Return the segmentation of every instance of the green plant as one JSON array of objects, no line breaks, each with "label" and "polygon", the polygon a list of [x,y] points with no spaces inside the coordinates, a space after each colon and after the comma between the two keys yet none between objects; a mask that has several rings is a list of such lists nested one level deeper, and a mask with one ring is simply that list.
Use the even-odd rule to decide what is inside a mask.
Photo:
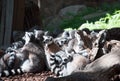
[{"label": "green plant", "polygon": [[[67,14],[73,17],[70,19],[64,19],[61,24],[60,27],[60,29],[70,30],[73,29],[77,29],[88,28],[92,30],[93,29],[108,29],[114,27],[118,27],[120,26],[119,23],[120,22],[119,17],[120,3],[116,2],[118,3],[114,3],[108,4],[110,3],[104,3],[100,6],[96,8],[91,7],[87,7],[87,9],[85,9],[85,10],[81,12],[76,15],[74,14],[69,13]],[[92,17],[88,19],[84,19],[83,17],[89,14],[91,14],[97,12],[97,11],[106,12],[110,14],[105,14],[97,16]],[[54,30],[54,27],[50,27],[45,29],[52,31]]]},{"label": "green plant", "polygon": [[116,27],[120,27],[120,10],[116,10],[118,11],[115,11],[115,13],[111,15],[112,14],[106,14],[106,17],[102,18],[101,18],[97,21],[93,22],[95,23],[91,22],[88,22],[88,21],[80,26],[78,29],[80,29],[87,28],[91,30],[96,29],[108,29]]},{"label": "green plant", "polygon": [[[114,13],[114,11],[120,10],[120,7],[118,2],[114,2],[116,3],[110,3],[112,4],[107,3],[103,3],[100,7],[97,8],[89,7],[85,10],[84,11],[79,13],[72,18],[73,19],[67,20],[68,19],[63,20],[62,24],[59,26],[63,29],[72,28],[73,29],[77,29],[82,25],[82,27],[85,26],[89,27],[88,26],[88,24],[91,28],[91,29],[95,27],[92,27],[94,23],[96,25],[96,29],[99,29],[101,24],[103,26],[102,29],[106,28],[106,24],[103,23],[107,23],[108,19],[109,21],[109,23],[112,22],[111,24],[108,25],[111,25],[109,28],[112,26],[118,26],[120,25],[116,24],[117,20],[115,20],[115,18],[111,20],[110,17],[111,15],[110,14]],[[90,18],[86,20],[87,19],[83,19],[84,16],[89,14],[97,12],[98,10],[102,10],[101,11],[109,13],[108,15],[107,13],[107,17],[104,15],[102,15]],[[81,24],[86,23],[84,25]],[[101,18],[102,17],[104,18]],[[112,25],[113,24],[115,25]]]},{"label": "green plant", "polygon": [[83,16],[87,15],[96,11],[96,9],[89,7],[87,9],[82,12],[81,12],[76,15],[74,15],[72,19],[65,19],[63,20],[61,25],[59,26],[63,29],[68,28],[78,28],[81,24],[86,22],[85,18],[84,20],[83,17]]}]

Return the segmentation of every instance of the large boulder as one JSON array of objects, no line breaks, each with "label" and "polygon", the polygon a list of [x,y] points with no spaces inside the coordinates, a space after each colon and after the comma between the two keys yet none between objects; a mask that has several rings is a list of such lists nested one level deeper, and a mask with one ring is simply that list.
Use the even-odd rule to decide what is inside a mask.
[{"label": "large boulder", "polygon": [[60,27],[61,24],[64,19],[71,19],[73,16],[78,14],[79,13],[80,13],[86,9],[87,9],[85,5],[72,5],[74,6],[69,6],[62,9],[61,9],[57,15],[53,17],[50,17],[43,21],[46,23],[44,23],[45,27],[49,27],[56,28]]},{"label": "large boulder", "polygon": [[67,6],[73,5],[82,4],[84,3],[84,0],[41,0],[40,2],[41,6],[40,7],[42,11],[42,14],[45,18],[48,17],[55,15],[59,12],[59,10]]},{"label": "large boulder", "polygon": [[62,18],[65,19],[71,19],[73,16],[78,14],[79,13],[84,11],[84,9],[85,11],[87,7],[84,5],[71,5],[73,6],[69,6],[64,8],[60,10],[58,15]]}]

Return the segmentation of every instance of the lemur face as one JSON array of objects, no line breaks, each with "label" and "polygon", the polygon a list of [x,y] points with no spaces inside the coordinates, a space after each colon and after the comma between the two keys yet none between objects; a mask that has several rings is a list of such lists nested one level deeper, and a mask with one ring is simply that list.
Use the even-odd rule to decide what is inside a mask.
[{"label": "lemur face", "polygon": [[55,41],[56,44],[58,44],[58,46],[62,47],[64,45],[68,43],[68,40],[69,39],[65,38],[59,37],[61,38],[56,38]]},{"label": "lemur face", "polygon": [[72,57],[62,53],[58,55],[55,55],[54,59],[56,62],[56,64],[60,66],[63,65],[67,64],[67,63],[72,61],[73,58]]},{"label": "lemur face", "polygon": [[103,47],[105,42],[106,42],[106,31],[104,30],[100,31],[96,36],[97,37],[93,44],[93,46],[98,47]]},{"label": "lemur face", "polygon": [[48,45],[52,43],[53,41],[53,37],[51,36],[43,36],[43,43]]},{"label": "lemur face", "polygon": [[43,40],[43,36],[45,32],[41,30],[34,30],[35,38],[42,41]]},{"label": "lemur face", "polygon": [[69,37],[69,32],[68,31],[64,31],[62,34],[62,37]]}]

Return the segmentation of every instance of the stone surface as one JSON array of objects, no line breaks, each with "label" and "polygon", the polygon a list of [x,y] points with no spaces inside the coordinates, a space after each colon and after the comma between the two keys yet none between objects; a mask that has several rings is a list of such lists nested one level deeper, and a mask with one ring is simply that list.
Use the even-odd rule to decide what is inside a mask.
[{"label": "stone surface", "polygon": [[52,18],[49,17],[48,19],[44,20],[44,23],[45,27],[49,27],[58,28],[61,24],[64,19],[70,19],[75,15],[76,15],[86,9],[86,6],[84,5],[72,5],[74,6],[69,6],[62,9],[61,9],[57,15],[58,16],[50,17]]},{"label": "stone surface", "polygon": [[105,15],[107,12],[99,11],[92,13],[87,15],[82,18],[84,19],[88,20],[86,19],[91,19],[97,17]]},{"label": "stone surface", "polygon": [[71,19],[73,16],[78,14],[79,13],[84,11],[84,9],[85,11],[87,7],[84,5],[72,5],[74,6],[69,6],[62,9],[60,11],[58,15],[62,18],[65,19]]}]

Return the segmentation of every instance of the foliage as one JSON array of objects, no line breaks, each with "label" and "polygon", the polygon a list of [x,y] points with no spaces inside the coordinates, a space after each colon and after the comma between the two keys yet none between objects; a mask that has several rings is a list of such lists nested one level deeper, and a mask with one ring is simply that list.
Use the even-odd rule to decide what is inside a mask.
[{"label": "foliage", "polygon": [[73,18],[69,19],[65,19],[63,20],[61,25],[59,26],[63,29],[64,29],[68,27],[69,28],[76,28],[80,26],[82,24],[86,22],[85,18],[84,20],[83,17],[83,16],[87,15],[91,13],[96,12],[96,9],[89,7],[88,8],[80,13],[76,14],[78,15],[73,16]]},{"label": "foliage", "polygon": [[[108,28],[120,26],[119,23],[119,18],[120,12],[119,14],[120,6],[119,7],[120,3],[115,3],[111,4],[105,3],[103,4],[99,7],[97,8],[89,7],[84,11],[81,13],[76,14],[78,15],[73,16],[73,18],[68,20],[69,19],[64,19],[64,21],[62,23],[60,27],[63,29],[67,30],[67,28],[77,29],[81,29],[86,27],[90,29],[105,29],[103,28],[107,29]],[[83,18],[84,16],[98,11],[100,10],[104,12],[106,11],[108,13],[105,15],[96,16],[91,18],[90,18],[87,20]],[[112,14],[113,13],[115,14]],[[101,18],[102,17],[104,18]]]},{"label": "foliage", "polygon": [[88,22],[88,21],[80,26],[78,29],[80,29],[87,28],[91,30],[96,29],[109,29],[115,27],[120,27],[120,10],[119,10],[115,11],[115,13],[113,15],[109,14],[106,15],[106,17],[98,19],[100,20],[98,21],[93,22],[95,23],[91,22]]}]

